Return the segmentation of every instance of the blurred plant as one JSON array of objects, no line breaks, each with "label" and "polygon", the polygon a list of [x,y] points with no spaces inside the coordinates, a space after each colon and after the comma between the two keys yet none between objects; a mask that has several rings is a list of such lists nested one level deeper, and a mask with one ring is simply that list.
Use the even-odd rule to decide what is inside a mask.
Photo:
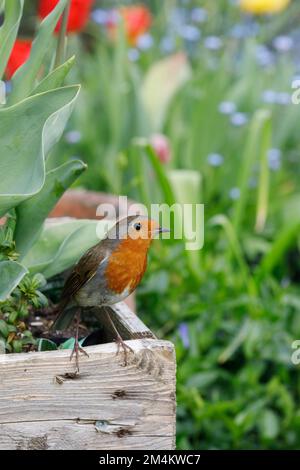
[{"label": "blurred plant", "polygon": [[[79,86],[61,86],[74,61],[72,58],[52,69],[46,61],[51,37],[58,20],[66,6],[66,0],[61,0],[40,25],[38,34],[32,44],[30,56],[13,74],[11,82],[12,88],[6,104],[0,108],[0,132],[2,148],[0,160],[0,165],[5,175],[0,182],[0,216],[7,219],[0,229],[0,299],[3,313],[2,324],[8,319],[8,334],[5,349],[19,351],[27,343],[19,342],[21,332],[29,339],[23,323],[18,331],[19,320],[26,317],[31,306],[37,308],[44,302],[44,298],[38,291],[40,284],[40,277],[25,277],[29,270],[49,276],[56,274],[69,267],[79,258],[82,252],[97,241],[96,226],[86,223],[84,227],[60,223],[54,231],[43,229],[45,219],[65,190],[75,181],[85,168],[85,164],[77,158],[49,169],[49,152],[61,136],[79,93]],[[4,21],[0,29],[0,72],[5,70],[14,44],[22,14],[23,0],[13,2],[5,1]],[[38,77],[42,64],[47,71],[44,78]],[[43,247],[41,260],[35,254],[41,243]],[[81,243],[72,244],[80,234]],[[59,252],[59,261],[55,261]]]},{"label": "blurred plant", "polygon": [[16,353],[30,350],[36,345],[36,341],[29,330],[26,325],[29,314],[32,309],[42,308],[47,306],[47,299],[38,289],[44,286],[46,282],[42,275],[31,276],[27,275],[14,290],[8,300],[0,302],[0,354],[6,352],[11,352]]},{"label": "blurred plant", "polygon": [[164,135],[162,134],[153,134],[150,138],[150,142],[161,163],[165,164],[170,162],[171,158],[171,152],[169,139]]},{"label": "blurred plant", "polygon": [[[85,84],[65,136],[47,161],[48,171],[75,155],[84,155],[91,169],[82,175],[79,183],[89,188],[124,194],[144,203],[205,202],[205,245],[201,253],[184,251],[184,240],[154,245],[145,280],[138,292],[138,312],[160,337],[167,337],[175,342],[178,366],[178,447],[188,449],[203,448],[242,449],[246,448],[273,449],[299,448],[300,425],[299,404],[299,371],[291,362],[291,343],[300,336],[299,185],[299,107],[291,104],[291,83],[299,69],[297,20],[300,9],[297,1],[279,15],[245,16],[238,2],[202,0],[200,7],[198,1],[190,0],[169,2],[147,1],[153,20],[150,32],[143,34],[135,44],[129,43],[121,27],[115,42],[107,39],[107,25],[120,3],[102,0],[94,11],[87,38],[71,37],[68,45],[78,54],[79,67],[72,71],[71,79]],[[47,278],[67,266],[78,246],[84,248],[93,241],[95,222],[73,221],[68,224],[46,224],[35,244],[21,261],[32,274],[42,272]],[[152,145],[155,133],[168,139],[171,159],[162,164],[161,145]],[[5,257],[15,261],[19,247],[7,234],[2,251]],[[9,223],[15,223],[13,212]]]}]

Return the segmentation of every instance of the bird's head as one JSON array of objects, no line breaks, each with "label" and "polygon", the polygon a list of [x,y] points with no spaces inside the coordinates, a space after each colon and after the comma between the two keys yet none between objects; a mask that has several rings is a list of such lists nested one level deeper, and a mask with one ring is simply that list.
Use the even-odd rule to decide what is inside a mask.
[{"label": "bird's head", "polygon": [[150,219],[146,216],[140,215],[132,215],[118,221],[116,225],[111,229],[109,233],[110,237],[113,236],[120,240],[127,239],[135,240],[149,244],[156,235],[165,232],[169,232],[169,230],[161,227],[157,221]]}]

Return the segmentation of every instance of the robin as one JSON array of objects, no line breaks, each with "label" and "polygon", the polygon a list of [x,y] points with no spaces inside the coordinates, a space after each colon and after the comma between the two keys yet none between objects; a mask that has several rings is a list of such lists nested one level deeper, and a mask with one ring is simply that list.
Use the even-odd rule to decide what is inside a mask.
[{"label": "robin", "polygon": [[156,235],[163,232],[169,232],[169,230],[161,228],[157,222],[140,215],[132,215],[119,221],[107,232],[106,237],[86,252],[75,266],[65,283],[58,309],[60,313],[51,328],[59,331],[68,328],[75,316],[77,317],[75,341],[70,360],[75,356],[76,360],[76,372],[79,373],[79,352],[89,356],[84,349],[80,347],[78,340],[78,330],[80,318],[80,308],[85,307],[92,307],[99,306],[103,307],[108,320],[116,335],[116,342],[118,346],[117,355],[121,346],[124,352],[125,366],[127,362],[127,350],[133,351],[123,340],[105,308],[123,300],[133,292],[140,282],[145,272],[147,265],[147,255],[151,242]]}]

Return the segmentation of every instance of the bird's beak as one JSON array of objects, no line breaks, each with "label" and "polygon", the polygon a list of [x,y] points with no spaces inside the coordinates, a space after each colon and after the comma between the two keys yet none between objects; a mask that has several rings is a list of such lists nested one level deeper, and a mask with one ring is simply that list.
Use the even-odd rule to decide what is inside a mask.
[{"label": "bird's beak", "polygon": [[171,230],[162,227],[158,227],[160,228],[156,229],[156,232],[160,234],[161,233],[169,233],[170,231]]}]

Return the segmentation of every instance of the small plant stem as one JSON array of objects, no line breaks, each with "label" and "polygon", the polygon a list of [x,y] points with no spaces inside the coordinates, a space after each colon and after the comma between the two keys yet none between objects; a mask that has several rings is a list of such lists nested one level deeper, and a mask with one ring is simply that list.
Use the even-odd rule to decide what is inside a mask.
[{"label": "small plant stem", "polygon": [[65,59],[66,41],[67,24],[70,10],[71,0],[68,0],[66,6],[62,15],[62,20],[58,38],[56,53],[54,65],[54,69],[64,62]]}]

